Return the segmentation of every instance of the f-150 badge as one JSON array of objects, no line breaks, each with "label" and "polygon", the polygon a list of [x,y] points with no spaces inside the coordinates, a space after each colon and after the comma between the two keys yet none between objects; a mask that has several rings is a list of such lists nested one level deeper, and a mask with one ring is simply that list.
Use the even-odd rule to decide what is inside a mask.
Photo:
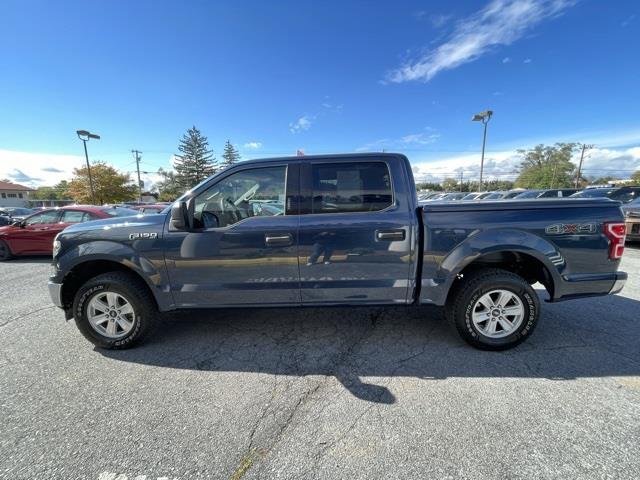
[{"label": "f-150 badge", "polygon": [[139,232],[137,233],[132,233],[129,235],[129,239],[131,240],[148,239],[157,239],[158,235],[156,232]]},{"label": "f-150 badge", "polygon": [[585,224],[556,224],[545,227],[545,233],[550,234],[578,234],[595,233],[597,230],[597,225],[594,223],[589,223]]}]

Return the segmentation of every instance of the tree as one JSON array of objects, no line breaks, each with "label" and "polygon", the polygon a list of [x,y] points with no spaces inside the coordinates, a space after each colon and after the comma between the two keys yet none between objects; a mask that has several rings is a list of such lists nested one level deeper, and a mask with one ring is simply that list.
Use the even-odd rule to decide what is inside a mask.
[{"label": "tree", "polygon": [[529,150],[518,150],[518,152],[523,158],[519,176],[515,183],[516,187],[537,189],[571,187],[575,182],[574,174],[576,167],[570,160],[577,145],[574,143],[557,143],[553,146],[546,146],[541,144]]},{"label": "tree", "polygon": [[416,184],[416,187],[417,191],[427,190],[432,191],[441,191],[443,190],[441,185],[437,183],[430,183],[422,182],[424,183],[420,183]]},{"label": "tree", "polygon": [[177,181],[181,188],[186,190],[191,188],[216,172],[215,158],[213,155],[213,151],[209,149],[207,137],[203,135],[194,125],[183,136],[178,147],[181,154],[176,156],[174,163]]},{"label": "tree", "polygon": [[231,144],[228,139],[225,144],[224,151],[222,155],[223,161],[221,166],[226,167],[232,165],[240,160],[240,154],[238,150]]},{"label": "tree", "polygon": [[46,186],[41,186],[36,188],[36,190],[30,194],[30,198],[36,200],[57,200],[58,198],[57,193],[54,187]]},{"label": "tree", "polygon": [[634,183],[640,184],[640,170],[638,170],[632,174],[631,179]]},{"label": "tree", "polygon": [[183,193],[183,190],[178,181],[175,172],[171,170],[165,170],[161,168],[157,172],[162,178],[156,185],[159,192],[159,201],[173,201]]},{"label": "tree", "polygon": [[[96,204],[115,203],[135,199],[137,195],[137,189],[136,185],[131,183],[131,180],[128,174],[119,173],[115,168],[103,162],[99,161],[91,164],[91,171],[95,194]],[[92,198],[88,174],[86,166],[74,169],[74,177],[69,184],[66,192],[72,199],[78,203],[91,203]]]},{"label": "tree", "polygon": [[454,191],[459,190],[459,184],[457,180],[453,178],[445,178],[443,182],[442,183],[442,187],[444,191]]}]

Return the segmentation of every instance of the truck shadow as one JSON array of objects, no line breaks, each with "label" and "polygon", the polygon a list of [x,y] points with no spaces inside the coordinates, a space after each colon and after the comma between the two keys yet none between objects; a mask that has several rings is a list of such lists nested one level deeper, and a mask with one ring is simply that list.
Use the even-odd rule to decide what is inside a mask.
[{"label": "truck shadow", "polygon": [[[532,337],[517,348],[504,352],[485,352],[468,347],[442,317],[442,310],[431,307],[407,308],[396,307],[362,308],[252,309],[176,313],[163,321],[158,333],[147,343],[135,349],[123,351],[97,350],[103,355],[117,360],[171,368],[229,372],[253,372],[291,376],[321,375],[335,377],[356,397],[370,402],[395,403],[395,397],[385,385],[396,376],[435,381],[451,377],[504,378],[530,377],[558,381],[587,377],[640,375],[640,323],[638,317],[640,302],[619,296],[611,296],[554,304],[543,304],[542,319]],[[361,378],[372,378],[369,384]]]}]

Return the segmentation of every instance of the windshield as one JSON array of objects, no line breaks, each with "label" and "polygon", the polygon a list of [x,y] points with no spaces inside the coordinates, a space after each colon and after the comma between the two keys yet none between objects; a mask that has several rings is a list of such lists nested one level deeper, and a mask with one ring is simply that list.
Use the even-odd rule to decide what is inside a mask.
[{"label": "windshield", "polygon": [[540,191],[534,190],[530,190],[532,191],[527,191],[519,194],[514,197],[514,198],[518,199],[537,198],[537,197],[540,193]]},{"label": "windshield", "polygon": [[593,188],[591,189],[585,189],[570,196],[573,198],[589,198],[604,197],[608,197],[617,189],[613,188]]},{"label": "windshield", "polygon": [[461,199],[463,200],[472,200],[479,196],[479,193],[470,193],[468,194]]},{"label": "windshield", "polygon": [[122,217],[138,215],[139,213],[138,211],[126,208],[120,207],[114,207],[106,209],[102,209],[102,212],[112,217]]},{"label": "windshield", "polygon": [[490,194],[485,197],[486,200],[497,199],[499,199],[503,197],[503,194],[499,192],[495,192]]}]

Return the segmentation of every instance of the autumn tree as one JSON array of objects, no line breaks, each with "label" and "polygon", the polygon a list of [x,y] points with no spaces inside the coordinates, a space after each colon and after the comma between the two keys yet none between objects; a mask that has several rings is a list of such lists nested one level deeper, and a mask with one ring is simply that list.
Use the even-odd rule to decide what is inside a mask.
[{"label": "autumn tree", "polygon": [[[121,173],[111,166],[103,162],[99,161],[91,164],[91,174],[93,181],[95,196],[95,201],[97,204],[116,203],[135,199],[137,195],[137,189],[136,185],[132,183],[128,174]],[[68,185],[66,193],[69,197],[78,203],[92,203],[92,197],[87,167],[85,166],[74,169],[74,177]]]},{"label": "autumn tree", "polygon": [[185,133],[180,141],[178,149],[181,152],[175,156],[174,164],[177,182],[183,190],[190,189],[211,175],[216,172],[215,158],[212,151],[209,147],[207,138],[194,126]]},{"label": "autumn tree", "polygon": [[517,150],[522,157],[519,176],[515,183],[516,187],[539,189],[572,187],[575,180],[575,173],[576,165],[570,161],[577,144],[573,143],[557,143],[552,146],[540,145],[528,150]]}]

